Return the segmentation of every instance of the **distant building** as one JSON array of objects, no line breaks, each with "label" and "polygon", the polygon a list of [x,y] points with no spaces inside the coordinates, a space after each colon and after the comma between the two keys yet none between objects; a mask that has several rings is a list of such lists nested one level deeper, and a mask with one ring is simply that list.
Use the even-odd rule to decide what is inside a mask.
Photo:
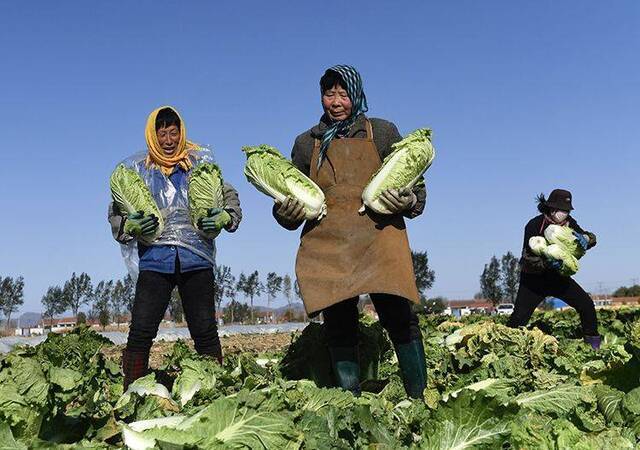
[{"label": "distant building", "polygon": [[592,300],[593,299],[596,306],[601,305],[601,307],[609,307],[632,306],[638,306],[640,303],[640,297],[615,297],[608,295],[592,295]]},{"label": "distant building", "polygon": [[69,317],[66,318],[42,319],[39,324],[38,329],[43,330],[38,334],[43,334],[48,331],[55,332],[62,332],[70,330],[74,328],[77,324],[77,317]]},{"label": "distant building", "polygon": [[44,329],[37,327],[22,327],[20,328],[16,328],[14,332],[15,336],[21,336],[26,337],[36,335],[40,335],[44,334]]},{"label": "distant building", "polygon": [[[609,295],[590,295],[597,309],[606,308],[618,308],[624,306],[640,306],[640,297],[613,297]],[[556,298],[550,298],[551,302],[555,309],[559,309],[563,310],[571,307],[561,300]]]},{"label": "distant building", "polygon": [[459,318],[471,314],[492,314],[495,310],[493,305],[488,299],[474,299],[466,300],[447,300],[445,312],[448,312],[455,317]]}]

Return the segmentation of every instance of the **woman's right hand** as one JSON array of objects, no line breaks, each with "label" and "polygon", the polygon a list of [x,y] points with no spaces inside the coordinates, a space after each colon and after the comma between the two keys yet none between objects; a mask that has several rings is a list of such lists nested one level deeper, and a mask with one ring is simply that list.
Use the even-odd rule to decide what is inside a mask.
[{"label": "woman's right hand", "polygon": [[302,222],[305,218],[306,215],[304,205],[302,202],[297,199],[291,197],[287,197],[283,202],[276,202],[277,207],[276,212],[279,218],[288,223],[292,224]]}]

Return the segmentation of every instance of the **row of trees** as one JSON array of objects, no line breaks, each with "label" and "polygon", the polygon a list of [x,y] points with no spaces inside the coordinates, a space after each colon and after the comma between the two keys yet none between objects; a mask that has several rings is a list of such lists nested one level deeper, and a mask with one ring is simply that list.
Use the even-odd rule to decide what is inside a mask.
[{"label": "row of trees", "polygon": [[[102,280],[95,284],[87,273],[74,274],[62,285],[50,286],[42,298],[43,315],[52,325],[54,317],[69,311],[81,322],[86,318],[99,321],[104,327],[113,319],[119,326],[125,313],[131,312],[135,291],[134,283],[129,275],[120,280]],[[217,265],[215,269],[215,304],[218,311],[222,310],[225,321],[229,322],[249,320],[255,321],[255,300],[265,293],[268,307],[282,294],[289,307],[289,316],[293,316],[292,305],[295,300],[300,300],[301,296],[298,284],[288,274],[280,275],[274,272],[267,273],[266,278],[262,280],[257,270],[247,274],[243,272],[236,278],[228,265]],[[9,322],[12,314],[17,311],[24,301],[24,281],[22,277],[14,278],[0,278],[0,310]],[[412,252],[417,287],[426,306],[426,291],[434,284],[435,272],[430,269],[427,252]],[[179,293],[174,289],[169,306],[169,314],[175,321],[182,321],[183,311]],[[240,293],[249,304],[239,302],[237,298]],[[223,311],[222,304],[225,299],[229,300]],[[87,313],[80,312],[87,307]]]},{"label": "row of trees", "polygon": [[[133,281],[128,274],[123,280],[103,280],[94,285],[89,275],[85,273],[77,275],[74,271],[71,278],[62,286],[50,286],[42,298],[43,316],[53,322],[54,317],[69,311],[81,321],[85,318],[84,313],[78,311],[85,306],[90,307],[86,317],[92,320],[98,320],[104,327],[113,319],[119,325],[124,314],[131,311],[136,290]],[[260,278],[259,272],[255,271],[247,275],[241,273],[237,280],[229,266],[221,265],[215,267],[215,299],[216,309],[220,312],[224,298],[230,301],[224,311],[225,321],[247,320],[254,321],[254,300],[262,294],[266,294],[268,307],[281,292],[291,308],[294,298],[300,299],[299,287],[288,274],[281,276],[273,272],[268,273],[264,283]],[[182,321],[184,313],[179,293],[174,288],[168,308],[170,317],[177,322]],[[236,300],[237,294],[243,294],[250,302],[250,306],[241,303]],[[18,303],[14,301],[14,312],[23,300]]]},{"label": "row of trees", "polygon": [[[104,280],[99,282],[94,286],[89,275],[85,273],[78,275],[74,272],[69,280],[65,282],[63,286],[50,286],[42,298],[43,316],[49,319],[51,324],[55,316],[70,310],[80,323],[86,317],[92,320],[98,319],[103,327],[109,323],[112,317],[119,326],[125,313],[131,310],[133,302],[135,289],[133,279],[128,275],[121,280]],[[86,316],[78,311],[84,306],[89,306],[89,310]]]},{"label": "row of trees", "polygon": [[514,302],[518,291],[520,270],[518,259],[510,252],[508,252],[499,259],[494,255],[488,264],[485,264],[484,269],[480,277],[480,291],[476,297],[485,298],[491,301],[495,306],[505,301]]},{"label": "row of trees", "polygon": [[[225,321],[245,320],[247,314],[251,321],[255,321],[254,312],[254,299],[265,293],[267,297],[267,307],[271,307],[271,303],[282,293],[287,302],[290,311],[294,299],[300,299],[301,297],[298,285],[288,274],[281,276],[274,272],[269,272],[263,283],[257,270],[249,274],[241,273],[237,280],[228,266],[222,265],[215,268],[217,284],[216,297],[216,309],[220,310],[222,300],[227,297],[230,301],[225,310]],[[236,300],[238,293],[244,294],[245,299],[250,300],[250,306],[243,305]]]},{"label": "row of trees", "polygon": [[640,297],[640,285],[636,284],[634,285],[629,287],[623,286],[619,288],[613,293],[613,297]]}]

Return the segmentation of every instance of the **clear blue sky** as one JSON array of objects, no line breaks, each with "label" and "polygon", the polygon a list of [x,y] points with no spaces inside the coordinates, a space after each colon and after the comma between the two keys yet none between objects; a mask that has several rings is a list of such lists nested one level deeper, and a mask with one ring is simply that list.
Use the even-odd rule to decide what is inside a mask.
[{"label": "clear blue sky", "polygon": [[191,139],[213,146],[226,179],[239,189],[246,217],[238,233],[219,237],[219,262],[241,271],[292,273],[299,234],[280,229],[270,217],[271,201],[246,183],[241,145],[270,143],[288,154],[295,136],[316,123],[320,113],[318,81],[325,68],[338,62],[356,65],[363,75],[371,116],[393,120],[403,134],[421,126],[433,127],[438,156],[427,177],[429,193],[427,212],[408,226],[413,249],[427,250],[438,279],[430,294],[462,299],[476,293],[481,269],[492,255],[520,251],[523,227],[535,213],[534,196],[558,186],[573,190],[578,223],[599,235],[599,245],[585,259],[577,279],[590,291],[614,288],[640,276],[639,150],[638,140],[640,93],[640,2],[548,1],[530,2],[498,1],[414,2],[177,2],[155,1],[117,2],[5,2],[0,17],[0,121],[2,216],[0,223],[0,274],[26,277],[25,311],[37,311],[47,286],[64,282],[73,272],[87,271],[95,281],[120,277],[125,273],[118,246],[112,240],[106,219],[109,174],[119,159],[144,148],[143,129],[148,112],[160,105],[172,104],[182,112]]}]

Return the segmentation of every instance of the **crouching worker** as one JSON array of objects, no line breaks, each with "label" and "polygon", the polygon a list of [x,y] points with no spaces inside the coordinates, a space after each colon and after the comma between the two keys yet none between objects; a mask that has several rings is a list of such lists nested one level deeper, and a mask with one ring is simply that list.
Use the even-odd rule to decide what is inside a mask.
[{"label": "crouching worker", "polygon": [[508,325],[512,327],[523,326],[527,324],[537,306],[548,297],[554,297],[562,300],[578,311],[580,318],[585,341],[595,349],[599,349],[601,340],[597,330],[597,319],[594,304],[591,298],[575,280],[558,272],[563,263],[558,260],[536,255],[530,247],[529,242],[533,236],[543,236],[546,229],[551,225],[559,225],[571,228],[578,244],[586,251],[596,245],[596,236],[592,233],[583,230],[570,214],[573,209],[571,192],[556,188],[546,200],[543,194],[538,197],[538,209],[541,214],[530,220],[525,227],[520,282],[514,310],[508,321]]},{"label": "crouching worker", "polygon": [[237,229],[242,217],[237,191],[227,183],[223,185],[224,208],[211,208],[195,227],[191,222],[188,203],[188,181],[193,169],[202,163],[213,162],[211,152],[187,140],[185,124],[175,109],[164,107],[150,113],[145,131],[147,151],[128,158],[123,164],[137,173],[144,182],[155,202],[162,218],[140,212],[123,213],[113,201],[109,209],[109,219],[114,237],[120,243],[128,266],[139,271],[127,343],[122,358],[125,390],[131,382],[147,373],[150,348],[166,311],[174,288],[178,288],[189,330],[197,352],[223,362],[215,315],[214,290],[215,236],[223,229],[231,233]]},{"label": "crouching worker", "polygon": [[[358,348],[358,295],[369,293],[382,324],[394,344],[405,389],[410,397],[421,398],[426,384],[426,362],[418,321],[410,304],[419,300],[404,219],[418,217],[424,210],[426,194],[423,181],[412,190],[388,190],[381,197],[392,214],[383,215],[367,210],[366,214],[359,214],[363,190],[386,156],[392,152],[392,145],[402,139],[395,125],[382,119],[370,119],[365,115],[367,105],[360,74],[351,66],[334,66],[326,71],[320,81],[321,101],[324,112],[318,124],[296,138],[292,153],[292,163],[321,188],[326,198],[327,214],[322,220],[307,221],[303,229],[296,264],[296,273],[306,311],[311,316],[322,314],[331,357],[332,369],[339,386],[356,394],[360,394],[360,378]],[[297,229],[304,221],[304,206],[299,200],[290,198],[274,207],[274,215],[279,224],[290,230]]]}]

